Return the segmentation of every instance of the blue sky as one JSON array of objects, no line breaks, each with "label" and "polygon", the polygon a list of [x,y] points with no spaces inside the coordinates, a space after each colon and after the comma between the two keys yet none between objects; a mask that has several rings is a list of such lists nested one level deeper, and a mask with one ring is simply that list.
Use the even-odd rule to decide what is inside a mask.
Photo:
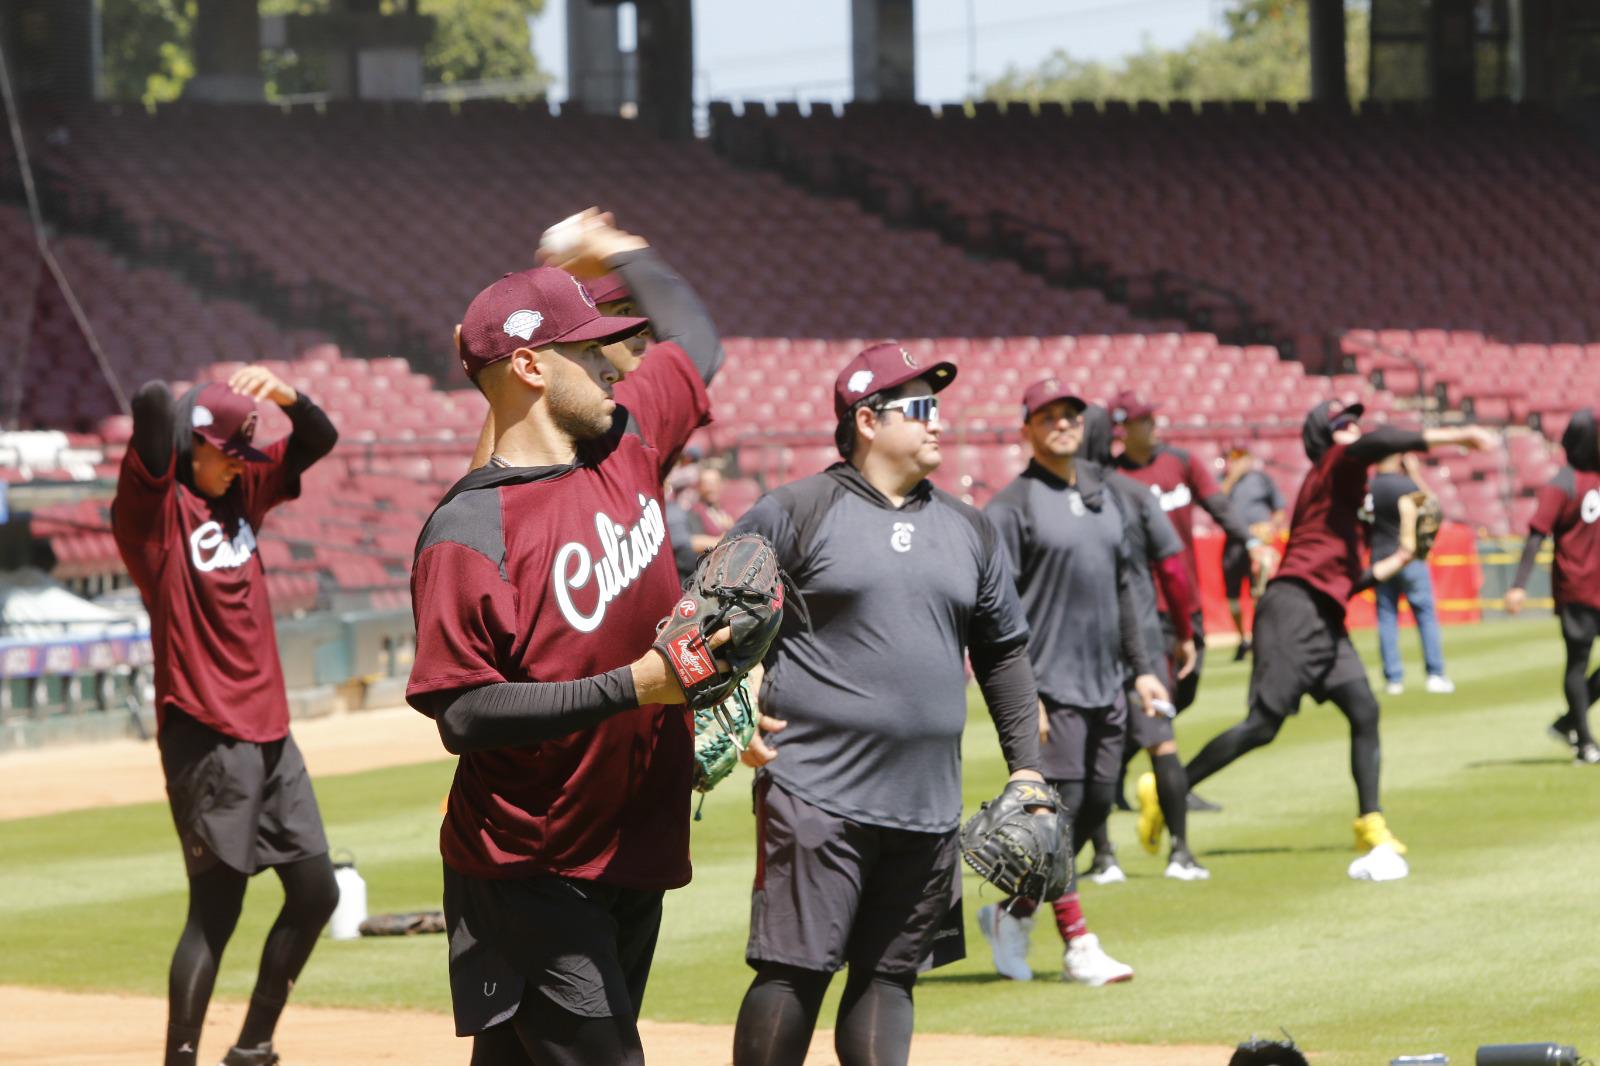
[{"label": "blue sky", "polygon": [[[1215,24],[1223,0],[916,0],[918,98],[928,103],[962,99],[975,71],[979,83],[1001,74],[1009,65],[1031,66],[1060,46],[1078,57],[1111,60],[1136,50],[1146,36],[1161,45],[1174,45]],[[792,98],[841,100],[849,97],[849,0],[694,0],[698,99]],[[558,76],[551,98],[565,98],[564,0],[546,0],[546,12],[534,23],[534,46],[544,68]],[[975,50],[969,52],[969,9],[976,27]]]}]

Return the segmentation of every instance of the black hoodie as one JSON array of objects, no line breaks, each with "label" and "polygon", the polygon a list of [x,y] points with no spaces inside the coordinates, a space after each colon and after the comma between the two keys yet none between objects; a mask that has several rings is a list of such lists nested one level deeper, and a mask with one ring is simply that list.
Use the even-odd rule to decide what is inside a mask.
[{"label": "black hoodie", "polygon": [[1566,455],[1567,464],[1577,470],[1595,473],[1600,471],[1600,437],[1598,433],[1593,408],[1585,407],[1574,414],[1563,434],[1561,442]]}]

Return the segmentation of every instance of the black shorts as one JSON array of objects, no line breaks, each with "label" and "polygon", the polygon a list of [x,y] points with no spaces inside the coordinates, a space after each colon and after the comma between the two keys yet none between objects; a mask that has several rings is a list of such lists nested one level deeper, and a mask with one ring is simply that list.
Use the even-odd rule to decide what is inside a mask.
[{"label": "black shorts", "polygon": [[325,854],[328,847],[315,795],[300,751],[290,734],[277,741],[254,743],[222,734],[170,705],[164,711],[158,743],[170,807],[189,876],[197,876],[219,862],[249,876],[269,867],[283,865]]},{"label": "black shorts", "polygon": [[449,970],[457,1036],[471,1036],[513,1017],[530,985],[565,1011],[586,1018],[637,1018],[661,923],[662,892],[641,891],[554,876],[493,880],[464,875],[445,865],[443,902],[449,939]]},{"label": "black shorts", "polygon": [[1229,539],[1225,544],[1222,556],[1222,571],[1224,579],[1224,590],[1227,598],[1235,600],[1241,598],[1242,590],[1251,583],[1251,558],[1248,550],[1243,543]]},{"label": "black shorts", "polygon": [[867,825],[827,812],[783,790],[770,776],[756,781],[757,860],[746,958],[752,968],[769,961],[814,971],[835,972],[847,964],[872,972],[904,975],[965,956],[961,920],[958,831],[934,833]]},{"label": "black shorts", "polygon": [[1592,644],[1600,633],[1600,610],[1581,604],[1561,604],[1556,608],[1564,640],[1569,643],[1579,643],[1587,646]]},{"label": "black shorts", "polygon": [[1258,606],[1254,631],[1254,651],[1248,701],[1251,712],[1280,718],[1295,714],[1304,695],[1325,703],[1331,690],[1352,681],[1366,682],[1366,672],[1345,630],[1343,613],[1337,605],[1294,580],[1276,580],[1269,584]]},{"label": "black shorts", "polygon": [[1150,749],[1175,738],[1174,723],[1173,719],[1161,714],[1150,716],[1145,715],[1139,695],[1130,687],[1126,693],[1126,743],[1136,750]]},{"label": "black shorts", "polygon": [[1127,708],[1121,701],[1106,708],[1082,708],[1046,703],[1050,732],[1049,739],[1041,745],[1041,773],[1050,781],[1080,781],[1119,782],[1122,774],[1122,754],[1125,742]]}]

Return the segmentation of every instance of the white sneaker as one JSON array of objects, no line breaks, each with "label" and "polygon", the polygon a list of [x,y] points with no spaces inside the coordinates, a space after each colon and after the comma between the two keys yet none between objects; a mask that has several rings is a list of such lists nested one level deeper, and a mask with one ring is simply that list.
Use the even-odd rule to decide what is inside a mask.
[{"label": "white sneaker", "polygon": [[1403,694],[1405,689],[1403,682],[1388,682],[1385,687],[1386,694],[1397,696]]},{"label": "white sneaker", "polygon": [[992,903],[980,908],[977,916],[980,929],[990,948],[995,969],[1001,976],[1018,981],[1030,981],[1033,975],[1027,961],[1029,943],[1034,917],[1017,918]]},{"label": "white sneaker", "polygon": [[1127,878],[1125,873],[1116,860],[1114,854],[1106,855],[1097,854],[1094,862],[1086,876],[1089,881],[1098,885],[1108,885],[1125,883]]},{"label": "white sneaker", "polygon": [[1349,865],[1348,874],[1351,879],[1379,882],[1403,879],[1409,875],[1409,867],[1407,861],[1388,843],[1378,845]]},{"label": "white sneaker", "polygon": [[1456,690],[1454,683],[1447,677],[1443,675],[1429,675],[1426,681],[1426,692],[1433,694],[1453,694]]},{"label": "white sneaker", "polygon": [[1110,957],[1101,947],[1096,934],[1085,934],[1072,940],[1065,951],[1063,966],[1063,979],[1093,987],[1129,981],[1135,976],[1133,968]]}]

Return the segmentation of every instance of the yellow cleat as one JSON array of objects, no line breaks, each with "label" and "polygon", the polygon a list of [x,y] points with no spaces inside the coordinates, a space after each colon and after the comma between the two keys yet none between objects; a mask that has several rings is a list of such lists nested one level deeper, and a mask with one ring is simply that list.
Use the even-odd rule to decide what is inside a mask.
[{"label": "yellow cleat", "polygon": [[1386,823],[1385,816],[1377,811],[1355,819],[1354,826],[1357,851],[1367,852],[1380,845],[1387,845],[1398,854],[1405,854],[1407,850],[1406,846],[1392,834]]},{"label": "yellow cleat", "polygon": [[1137,797],[1139,805],[1139,815],[1137,834],[1142,847],[1148,854],[1157,854],[1166,828],[1164,818],[1159,803],[1156,779],[1154,773],[1146,772],[1139,779],[1137,785]]}]

